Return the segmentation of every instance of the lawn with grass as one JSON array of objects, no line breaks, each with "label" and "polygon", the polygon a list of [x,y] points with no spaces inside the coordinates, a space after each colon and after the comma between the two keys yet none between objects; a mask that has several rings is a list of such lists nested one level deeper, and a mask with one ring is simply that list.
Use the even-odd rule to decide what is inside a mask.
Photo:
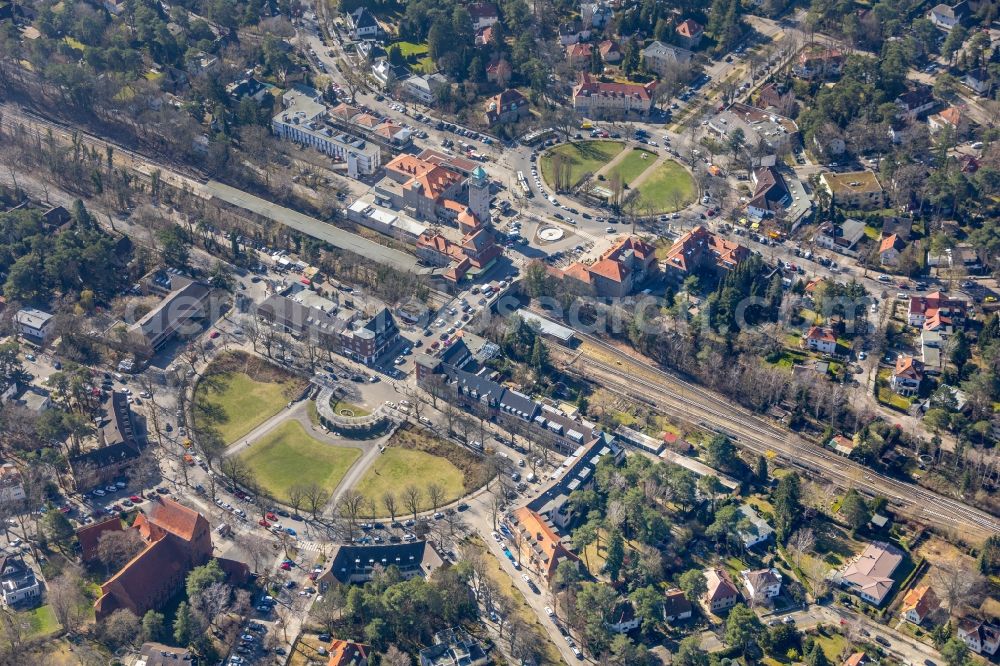
[{"label": "lawn with grass", "polygon": [[51,606],[46,604],[31,610],[18,612],[18,616],[26,622],[28,631],[27,632],[31,638],[41,638],[49,636],[58,632],[61,627]]},{"label": "lawn with grass", "polygon": [[343,401],[337,401],[332,403],[332,408],[335,414],[346,416],[361,417],[370,415],[371,412],[356,405]]},{"label": "lawn with grass", "polygon": [[609,182],[616,174],[626,186],[633,182],[636,178],[653,164],[656,159],[656,155],[649,151],[637,148],[632,150],[604,175]]},{"label": "lawn with grass", "polygon": [[571,187],[576,186],[586,173],[594,173],[620,153],[624,148],[624,143],[617,141],[581,141],[558,145],[543,154],[539,160],[542,176],[550,186],[554,188],[555,178],[554,170],[556,154],[562,156],[570,165],[569,183]]},{"label": "lawn with grass", "polygon": [[369,499],[375,501],[377,517],[388,516],[381,499],[387,490],[394,493],[401,512],[405,512],[401,499],[401,490],[409,485],[415,486],[422,494],[419,511],[433,508],[425,490],[433,482],[443,489],[443,499],[439,507],[451,502],[483,486],[490,475],[484,461],[469,451],[445,440],[437,438],[424,429],[410,426],[398,430],[387,443],[384,451],[364,474],[354,489]]},{"label": "lawn with grass", "polygon": [[842,635],[838,633],[831,633],[829,636],[824,633],[818,633],[815,638],[816,642],[820,647],[827,658],[832,663],[839,663],[843,661],[843,654],[848,645],[847,639]]},{"label": "lawn with grass", "polygon": [[638,186],[639,196],[654,210],[658,212],[671,212],[679,210],[694,202],[697,196],[696,184],[690,174],[677,162],[673,160],[665,160]]},{"label": "lawn with grass", "polygon": [[428,45],[425,43],[421,44],[405,41],[395,42],[394,46],[398,46],[403,57],[416,56],[421,57],[427,54],[429,49]]},{"label": "lawn with grass", "polygon": [[280,411],[288,401],[283,384],[257,381],[242,373],[228,373],[214,376],[210,381],[200,381],[196,395],[196,418],[208,419],[220,433],[227,444],[232,443],[244,436],[260,424]]},{"label": "lawn with grass", "polygon": [[298,421],[288,421],[277,427],[240,455],[253,471],[258,482],[279,499],[287,499],[288,489],[295,484],[307,485],[315,483],[332,493],[351,466],[361,455],[360,449],[330,445],[319,441],[309,435]]}]

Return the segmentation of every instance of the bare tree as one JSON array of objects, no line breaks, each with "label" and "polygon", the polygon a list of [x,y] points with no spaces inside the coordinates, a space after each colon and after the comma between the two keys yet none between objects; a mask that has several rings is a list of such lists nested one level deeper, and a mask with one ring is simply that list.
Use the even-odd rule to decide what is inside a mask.
[{"label": "bare tree", "polygon": [[801,567],[801,562],[803,555],[811,552],[816,543],[814,531],[809,528],[800,528],[793,533],[789,539],[787,546],[788,550],[791,551],[796,567]]},{"label": "bare tree", "polygon": [[46,600],[52,609],[59,623],[67,633],[74,634],[85,618],[82,610],[85,606],[86,600],[82,591],[82,580],[76,569],[68,567],[60,577],[48,581],[46,592]]},{"label": "bare tree", "polygon": [[408,666],[412,663],[409,655],[402,651],[393,643],[385,652],[381,654],[381,663],[385,666]]},{"label": "bare tree", "polygon": [[305,498],[313,519],[315,520],[322,509],[330,497],[330,493],[317,483],[311,483],[304,486]]},{"label": "bare tree", "polygon": [[389,514],[391,522],[396,522],[396,516],[398,509],[396,497],[391,491],[386,491],[381,498],[383,506]]},{"label": "bare tree", "polygon": [[402,498],[404,505],[412,514],[414,521],[416,520],[422,497],[421,491],[415,486],[411,484],[405,487],[402,492]]},{"label": "bare tree", "polygon": [[441,485],[435,482],[428,483],[426,490],[427,496],[431,504],[432,509],[436,514],[440,505],[444,498],[444,490]]},{"label": "bare tree", "polygon": [[971,567],[963,567],[950,564],[942,564],[935,567],[932,576],[936,590],[948,607],[949,611],[952,615],[960,614],[964,605],[973,605],[975,601],[983,592],[985,585],[984,577]]},{"label": "bare tree", "polygon": [[126,530],[110,531],[101,535],[98,541],[97,552],[98,560],[103,564],[109,572],[118,570],[144,548],[145,544],[138,530],[130,529]]},{"label": "bare tree", "polygon": [[306,490],[302,484],[294,484],[287,490],[287,503],[292,508],[294,513],[298,514],[303,504],[306,500]]},{"label": "bare tree", "polygon": [[349,489],[343,493],[337,505],[337,514],[347,522],[350,537],[353,542],[353,540],[358,520],[361,514],[361,510],[365,501],[365,497],[359,492],[353,489]]}]

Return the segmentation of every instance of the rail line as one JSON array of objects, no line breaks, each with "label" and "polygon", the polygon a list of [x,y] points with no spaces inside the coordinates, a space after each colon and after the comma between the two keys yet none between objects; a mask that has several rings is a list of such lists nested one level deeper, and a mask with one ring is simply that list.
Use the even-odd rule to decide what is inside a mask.
[{"label": "rail line", "polygon": [[[679,409],[702,427],[729,435],[737,445],[758,454],[775,454],[785,462],[832,481],[843,487],[852,487],[871,496],[882,495],[903,513],[952,529],[964,526],[984,535],[1000,533],[1000,523],[990,514],[929,490],[883,475],[841,456],[829,452],[776,427],[750,412],[670,372],[662,370],[588,334],[577,332],[578,337],[620,360],[621,366],[613,365],[584,352],[578,358],[579,362],[585,359],[584,370],[575,365],[568,370],[584,376],[598,372],[604,385],[631,399],[667,409]],[[655,381],[627,372],[626,364],[636,366],[660,380]]]}]

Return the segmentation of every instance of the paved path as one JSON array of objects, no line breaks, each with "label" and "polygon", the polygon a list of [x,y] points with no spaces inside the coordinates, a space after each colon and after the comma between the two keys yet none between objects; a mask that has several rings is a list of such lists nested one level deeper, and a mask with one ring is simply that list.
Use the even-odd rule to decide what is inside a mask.
[{"label": "paved path", "polygon": [[598,176],[605,175],[628,156],[632,152],[632,146],[626,144],[624,148],[609,161],[606,163],[594,173],[594,177],[596,180]]},{"label": "paved path", "polygon": [[656,151],[657,159],[641,173],[636,178],[629,186],[630,189],[636,189],[642,185],[655,172],[657,168],[667,160],[672,158]]}]

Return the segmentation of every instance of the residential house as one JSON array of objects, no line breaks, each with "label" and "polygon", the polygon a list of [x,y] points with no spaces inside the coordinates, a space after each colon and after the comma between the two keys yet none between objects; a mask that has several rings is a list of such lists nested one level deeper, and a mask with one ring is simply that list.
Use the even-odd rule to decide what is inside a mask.
[{"label": "residential house", "polygon": [[748,215],[757,220],[772,216],[786,207],[791,201],[791,196],[783,176],[772,166],[755,168],[751,174],[751,180],[754,186],[753,194],[746,206]]},{"label": "residential house", "polygon": [[911,356],[907,355],[900,355],[896,360],[895,366],[890,379],[890,385],[894,391],[901,395],[906,396],[913,395],[918,391],[924,375],[923,363]]},{"label": "residential house", "polygon": [[688,49],[695,49],[700,45],[704,32],[704,28],[697,22],[692,19],[686,19],[677,25],[675,29],[676,38],[681,45]]},{"label": "residential house", "polygon": [[[570,451],[571,455],[563,462],[564,473],[540,495],[526,505],[537,513],[557,530],[566,530],[576,517],[574,505],[569,499],[574,491],[587,489],[593,485],[596,468],[602,459],[609,459],[618,464],[625,457],[624,449],[600,431],[596,425],[582,420],[576,420],[545,404],[532,422],[532,436],[560,451]],[[581,437],[587,443],[580,445],[575,444]]]},{"label": "residential house", "polygon": [[930,585],[923,586],[911,588],[904,597],[900,610],[902,617],[909,622],[916,625],[920,625],[928,615],[939,607],[939,601]]},{"label": "residential house", "polygon": [[479,642],[459,626],[436,632],[433,637],[433,644],[429,647],[422,649],[419,654],[420,666],[485,666],[489,661],[489,657]]},{"label": "residential house", "polygon": [[797,115],[799,105],[795,98],[794,92],[780,89],[773,83],[769,83],[760,88],[757,94],[756,101],[757,106],[764,109],[778,109],[787,117],[793,117]]},{"label": "residential house", "polygon": [[538,513],[527,507],[521,507],[508,516],[506,520],[509,530],[517,532],[518,538],[514,541],[520,545],[516,554],[518,562],[537,571],[547,583],[551,583],[559,563],[563,561],[579,561],[578,557],[564,545],[553,526]]},{"label": "residential house", "polygon": [[[159,608],[181,588],[189,572],[195,567],[206,563],[212,556],[213,547],[209,523],[201,514],[170,499],[158,496],[149,501],[139,513],[130,528],[138,532],[145,545],[144,549],[101,586],[101,594],[94,606],[98,621],[105,618],[123,608],[140,617],[152,608]],[[229,560],[218,559],[220,564],[234,582],[241,582],[248,576],[245,565]]]},{"label": "residential house", "polygon": [[368,666],[371,647],[367,645],[341,639],[333,639],[327,647],[329,657],[328,658],[327,666]]},{"label": "residential house", "polygon": [[406,543],[378,545],[335,545],[322,572],[318,575],[317,580],[321,585],[330,585],[335,581],[345,585],[369,582],[377,570],[393,566],[397,568],[404,579],[410,579],[418,576],[426,578],[446,564],[430,541],[415,541]]},{"label": "residential house", "polygon": [[944,341],[944,337],[940,331],[933,330],[922,330],[920,335],[921,349],[921,358],[926,374],[940,374],[943,369],[942,354],[941,349]]},{"label": "residential house", "polygon": [[843,663],[842,666],[864,666],[869,663],[867,656],[862,650],[851,654]]},{"label": "residential house", "polygon": [[652,94],[656,81],[642,85],[638,84],[600,81],[587,72],[582,72],[578,83],[573,87],[572,94],[574,108],[579,114],[589,118],[609,118],[644,117],[648,115],[652,104]]},{"label": "residential house", "polygon": [[656,74],[663,76],[672,71],[685,70],[690,64],[694,56],[693,52],[682,48],[659,41],[654,41],[642,51],[642,62],[647,70]]},{"label": "residential house", "polygon": [[827,444],[828,447],[840,454],[848,457],[852,454],[855,447],[854,440],[839,434],[833,437]]},{"label": "residential house", "polygon": [[609,64],[617,64],[622,60],[623,56],[622,50],[618,42],[614,40],[603,40],[598,46],[602,61]]},{"label": "residential house", "polygon": [[486,66],[486,76],[488,81],[492,83],[498,84],[509,81],[512,75],[512,68],[509,62],[502,58]]},{"label": "residential house", "polygon": [[963,83],[973,91],[978,94],[984,96],[988,95],[992,86],[992,78],[985,67],[980,67],[967,72],[963,79]]},{"label": "residential house", "polygon": [[565,53],[568,64],[575,69],[589,69],[591,63],[592,53],[594,45],[590,43],[578,43],[570,44],[565,47]]},{"label": "residential house", "polygon": [[10,609],[38,600],[41,595],[41,585],[32,569],[28,566],[20,556],[12,555],[7,555],[0,558],[0,590],[2,590],[2,600],[4,608]]},{"label": "residential house", "polygon": [[974,618],[964,618],[958,623],[956,636],[968,646],[970,650],[978,654],[995,655],[1000,647],[1000,627],[985,622]]},{"label": "residential house", "polygon": [[811,350],[827,354],[832,354],[836,351],[837,343],[837,339],[832,329],[813,325],[809,328],[802,341],[803,346]]},{"label": "residential house", "polygon": [[30,307],[26,307],[18,311],[14,316],[15,329],[17,333],[31,342],[38,344],[44,343],[52,329],[54,321],[52,314]]},{"label": "residential house", "polygon": [[405,67],[391,64],[387,58],[378,58],[372,65],[372,75],[378,83],[379,87],[383,90],[392,90],[397,82],[401,81],[409,76],[409,72]]},{"label": "residential house", "polygon": [[225,89],[228,95],[235,101],[240,101],[245,98],[249,98],[259,103],[263,102],[264,98],[270,93],[270,87],[262,83],[252,76],[248,76],[244,78],[227,84]]},{"label": "residential house", "polygon": [[377,39],[382,31],[381,27],[377,19],[368,8],[361,6],[348,15],[352,38],[359,40],[370,40]]},{"label": "residential house", "polygon": [[846,60],[845,54],[838,49],[829,48],[816,43],[802,48],[792,68],[793,74],[799,78],[812,79],[828,79],[838,77]]},{"label": "residential house", "polygon": [[211,295],[211,288],[205,284],[174,272],[163,271],[154,274],[151,278],[144,281],[147,290],[165,294],[161,301],[151,310],[129,327],[129,334],[145,345],[150,352],[158,351],[176,336],[187,337],[201,332],[207,304]]},{"label": "residential house", "polygon": [[590,28],[586,28],[578,18],[561,24],[558,28],[559,45],[565,46],[590,39],[591,32]]},{"label": "residential house", "polygon": [[961,108],[955,106],[951,106],[943,110],[939,113],[929,116],[927,121],[929,131],[933,134],[945,130],[950,130],[954,133],[956,138],[963,138],[968,130],[968,120],[965,114]]},{"label": "residential house", "polygon": [[591,28],[599,30],[606,26],[613,17],[614,13],[613,9],[605,2],[595,2],[585,1],[580,4],[580,11],[582,26],[586,28]]},{"label": "residential house", "polygon": [[892,576],[902,562],[904,555],[895,546],[882,542],[871,542],[862,553],[851,560],[838,572],[836,579],[844,586],[864,600],[877,606],[884,602],[894,583]]},{"label": "residential house", "polygon": [[654,273],[656,268],[655,249],[649,244],[635,236],[624,236],[603,253],[598,260],[588,265],[576,262],[560,272],[561,277],[574,279],[591,286],[597,296],[606,298],[611,297],[620,298],[633,293],[636,287],[641,284]]},{"label": "residential house", "polygon": [[[487,47],[491,46],[494,40],[494,26],[487,26],[476,31],[474,42],[476,47],[479,48]],[[487,74],[489,74],[489,68],[487,68]]]},{"label": "residential house", "polygon": [[899,261],[900,253],[905,249],[906,245],[897,234],[891,234],[882,238],[880,242],[879,252],[880,264],[884,266],[897,266]]},{"label": "residential house", "polygon": [[825,172],[820,175],[820,183],[830,194],[834,203],[842,209],[855,210],[870,210],[884,207],[885,201],[884,191],[875,173],[869,170],[853,172]]},{"label": "residential house", "polygon": [[439,73],[425,75],[413,75],[403,81],[403,91],[411,97],[424,104],[429,105],[434,102],[438,89],[449,85],[447,78]]},{"label": "residential house", "polygon": [[822,223],[812,240],[817,246],[842,252],[852,252],[857,244],[865,237],[865,223],[852,219],[848,219],[839,225],[832,222]]},{"label": "residential house", "polygon": [[677,588],[671,588],[666,591],[663,602],[662,609],[664,621],[671,623],[692,618],[693,606],[681,589]]},{"label": "residential house", "polygon": [[621,599],[616,605],[609,620],[605,624],[611,633],[626,634],[638,628],[641,623],[641,619],[635,612],[633,604],[627,599]]},{"label": "residential house", "polygon": [[922,115],[934,108],[937,104],[930,86],[922,84],[915,84],[913,87],[907,90],[896,98],[895,103],[898,109],[897,118],[904,119],[915,120]]},{"label": "residential house", "polygon": [[944,292],[936,291],[923,296],[911,296],[909,302],[907,321],[909,325],[927,330],[938,330],[942,324],[951,325],[961,325],[964,321],[968,305],[966,301],[950,297]]},{"label": "residential house", "polygon": [[73,474],[75,487],[78,492],[86,492],[127,475],[128,471],[140,455],[140,448],[130,442],[120,442],[87,451],[71,457],[68,461]]},{"label": "residential house", "polygon": [[499,21],[499,16],[496,4],[492,2],[476,2],[468,5],[467,9],[472,20],[472,27],[473,31],[478,31],[492,26]]},{"label": "residential house", "polygon": [[965,23],[971,14],[969,3],[965,0],[951,6],[942,3],[937,5],[930,10],[927,17],[935,26],[942,30],[949,31],[955,27]]},{"label": "residential house", "polygon": [[663,264],[667,273],[682,281],[690,274],[705,270],[712,271],[729,271],[751,256],[750,249],[715,234],[702,226],[697,226],[677,240],[668,251]]},{"label": "residential house", "polygon": [[721,568],[712,568],[705,571],[705,576],[707,584],[707,590],[704,597],[704,601],[711,612],[716,613],[730,609],[740,600],[739,591],[729,578],[729,574]]},{"label": "residential house", "polygon": [[529,102],[517,89],[508,89],[486,100],[484,116],[487,123],[491,126],[499,124],[514,123],[525,118],[529,115]]},{"label": "residential house", "polygon": [[768,569],[750,570],[741,571],[740,576],[746,591],[746,598],[752,602],[759,603],[776,597],[781,593],[782,578],[781,573],[773,568]]},{"label": "residential house", "polygon": [[766,520],[757,513],[754,508],[747,504],[740,505],[740,512],[746,517],[749,522],[750,527],[745,531],[741,531],[740,536],[745,548],[750,548],[766,541],[775,533],[773,529]]},{"label": "residential house", "polygon": [[26,495],[24,489],[22,476],[18,468],[13,464],[8,462],[0,465],[0,504],[8,504],[20,502],[26,499]]}]

